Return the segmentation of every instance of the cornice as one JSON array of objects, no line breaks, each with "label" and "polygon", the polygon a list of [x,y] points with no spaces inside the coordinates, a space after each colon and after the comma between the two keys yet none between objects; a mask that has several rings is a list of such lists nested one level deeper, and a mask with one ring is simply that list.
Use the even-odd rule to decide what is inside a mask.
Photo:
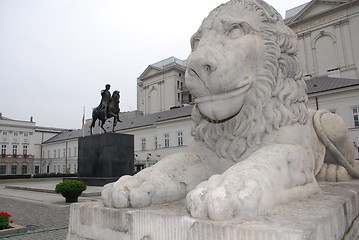
[{"label": "cornice", "polygon": [[176,63],[172,63],[168,65],[167,65],[160,69],[158,68],[154,68],[158,70],[159,69],[160,71],[156,73],[143,77],[138,78],[139,81],[142,81],[155,76],[161,75],[172,70],[176,69],[181,71],[185,71],[186,69],[186,67],[184,67]]},{"label": "cornice", "polygon": [[[294,28],[299,25],[321,18],[339,11],[347,9],[359,3],[359,0],[356,0],[354,1],[340,5],[331,9],[317,14],[301,20],[297,20],[293,22],[288,22],[287,24],[290,28]],[[338,19],[340,19],[339,17]]]}]

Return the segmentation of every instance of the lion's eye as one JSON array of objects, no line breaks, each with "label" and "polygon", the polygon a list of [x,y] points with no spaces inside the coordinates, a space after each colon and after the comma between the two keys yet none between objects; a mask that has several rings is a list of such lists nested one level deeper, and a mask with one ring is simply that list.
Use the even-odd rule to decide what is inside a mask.
[{"label": "lion's eye", "polygon": [[193,37],[191,40],[191,46],[193,52],[197,47],[201,39],[200,37]]},{"label": "lion's eye", "polygon": [[251,30],[252,29],[249,25],[244,22],[242,23],[235,23],[230,25],[225,34],[231,38],[237,38],[243,35],[248,34]]}]

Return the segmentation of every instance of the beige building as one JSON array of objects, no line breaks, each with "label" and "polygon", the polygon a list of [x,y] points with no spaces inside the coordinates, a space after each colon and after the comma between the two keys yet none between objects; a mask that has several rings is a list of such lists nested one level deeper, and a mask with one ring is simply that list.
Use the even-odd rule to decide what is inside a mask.
[{"label": "beige building", "polygon": [[186,68],[186,62],[175,57],[171,57],[159,62],[149,65],[137,79],[137,106],[138,110],[143,112],[144,116],[145,115],[171,109],[171,108],[181,106],[183,102],[191,102],[192,100],[191,96],[188,91],[186,91],[184,80],[184,75]]},{"label": "beige building", "polygon": [[359,0],[328,0],[324,1],[318,0],[313,0],[308,3],[286,11],[286,24],[297,34],[299,42],[299,53],[298,57],[302,65],[303,73],[305,77],[311,77],[330,76],[355,79],[359,78],[359,6]]},{"label": "beige building", "polygon": [[61,129],[42,127],[38,127],[35,122],[32,121],[32,118],[28,121],[13,120],[5,117],[0,113],[0,144],[1,148],[0,163],[0,174],[6,175],[17,174],[32,174],[43,173],[41,166],[42,158],[41,154],[42,148],[42,143],[52,137],[65,130],[66,129]]}]

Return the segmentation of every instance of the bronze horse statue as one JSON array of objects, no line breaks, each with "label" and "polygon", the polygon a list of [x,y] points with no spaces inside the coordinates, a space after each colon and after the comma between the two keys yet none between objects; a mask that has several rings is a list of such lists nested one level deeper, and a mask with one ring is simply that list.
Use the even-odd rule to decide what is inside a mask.
[{"label": "bronze horse statue", "polygon": [[106,130],[103,127],[107,119],[114,118],[113,121],[113,127],[112,132],[114,132],[115,127],[117,123],[118,122],[122,122],[119,118],[119,111],[120,113],[119,102],[120,97],[119,90],[118,92],[117,90],[113,92],[110,102],[108,105],[107,112],[107,118],[105,113],[106,109],[101,109],[101,105],[93,109],[92,116],[92,122],[90,126],[90,133],[92,136],[92,129],[94,128],[96,120],[100,120],[101,121],[101,125],[100,126],[106,134]]}]

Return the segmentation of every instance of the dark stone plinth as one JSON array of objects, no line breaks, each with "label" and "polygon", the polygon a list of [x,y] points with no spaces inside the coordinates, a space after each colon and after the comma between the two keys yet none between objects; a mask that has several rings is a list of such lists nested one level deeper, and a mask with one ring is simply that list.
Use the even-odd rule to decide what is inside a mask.
[{"label": "dark stone plinth", "polygon": [[79,151],[78,158],[78,178],[86,181],[89,186],[102,186],[107,183],[116,181],[120,177],[124,175],[134,175],[134,135],[111,133],[107,133],[105,134],[93,135],[79,138],[78,147]]}]

